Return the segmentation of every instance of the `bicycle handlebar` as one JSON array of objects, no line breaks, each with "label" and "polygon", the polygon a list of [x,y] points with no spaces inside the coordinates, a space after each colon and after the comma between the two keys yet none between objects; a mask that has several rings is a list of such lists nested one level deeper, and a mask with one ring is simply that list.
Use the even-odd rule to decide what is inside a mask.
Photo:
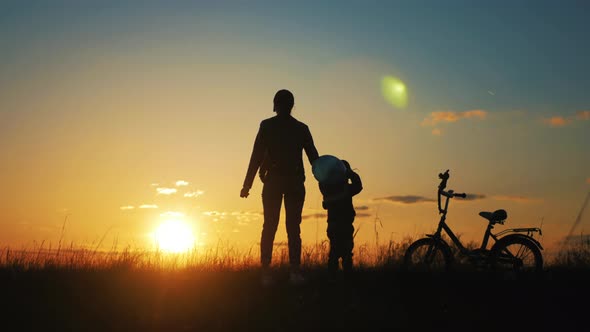
[{"label": "bicycle handlebar", "polygon": [[440,190],[439,193],[441,195],[450,198],[458,197],[462,198],[466,198],[468,194],[464,193],[454,193],[454,191],[453,190],[443,191],[445,190]]},{"label": "bicycle handlebar", "polygon": [[447,182],[450,176],[449,174],[449,170],[448,169],[443,173],[439,173],[438,177],[441,179],[441,183],[439,185],[439,191],[442,190],[444,190],[446,188]]},{"label": "bicycle handlebar", "polygon": [[[437,197],[439,213],[443,213],[446,212],[446,207],[448,204],[448,199],[456,197],[465,198],[467,197],[466,193],[456,193],[452,190],[445,191],[444,189],[446,188],[448,180],[450,176],[448,169],[443,173],[439,173],[438,177],[441,181],[438,188],[438,197]],[[445,209],[442,209],[441,204],[441,195],[447,197],[447,202],[445,205]]]}]

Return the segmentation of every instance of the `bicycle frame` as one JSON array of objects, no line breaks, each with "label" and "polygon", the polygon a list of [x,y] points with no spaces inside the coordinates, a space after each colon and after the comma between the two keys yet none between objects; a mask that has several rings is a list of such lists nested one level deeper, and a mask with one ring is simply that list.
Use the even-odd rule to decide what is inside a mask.
[{"label": "bicycle frame", "polygon": [[[438,195],[438,207],[439,211],[442,215],[435,233],[426,235],[428,236],[444,242],[441,237],[443,230],[448,235],[452,242],[459,250],[463,255],[469,255],[472,251],[463,246],[460,240],[446,223],[446,218],[450,199],[454,197],[461,197],[465,198],[467,194],[455,194],[453,190],[444,191],[449,177],[448,170],[444,173],[438,175],[442,180],[439,186]],[[522,234],[519,236],[525,236],[534,242],[538,247],[542,249],[542,247],[539,242],[532,237],[532,234],[536,232],[542,234],[540,228],[513,228],[504,230],[495,234],[491,233],[495,224],[490,221],[484,234],[479,251],[486,251],[490,238],[491,238],[496,242],[505,235],[517,233],[526,233],[526,235]],[[441,196],[447,197],[443,208],[441,208]]]},{"label": "bicycle frame", "polygon": [[[461,253],[466,254],[470,251],[463,246],[461,242],[457,236],[453,232],[450,227],[446,223],[446,218],[448,205],[449,201],[449,197],[447,197],[444,211],[438,224],[437,229],[434,234],[427,234],[427,236],[432,237],[438,240],[442,240],[442,231],[444,230],[451,240],[460,251]],[[484,248],[487,243],[489,236],[491,235],[489,227],[484,235],[484,242],[481,247]]]},{"label": "bicycle frame", "polygon": [[[527,233],[522,235],[533,240],[536,245],[542,248],[539,242],[532,237],[532,233],[537,233],[542,234],[541,229],[536,227],[532,228],[513,228],[504,230],[495,234],[491,232],[494,226],[490,221],[485,232],[479,250],[487,250],[488,245],[490,238],[495,242],[505,235],[519,233]],[[463,245],[458,237],[453,232],[446,222],[446,210],[441,217],[437,229],[434,234],[427,234],[427,236],[435,238],[442,241],[442,232],[444,231],[448,236],[452,242],[459,250],[463,254],[467,255],[472,251],[463,246]]]}]

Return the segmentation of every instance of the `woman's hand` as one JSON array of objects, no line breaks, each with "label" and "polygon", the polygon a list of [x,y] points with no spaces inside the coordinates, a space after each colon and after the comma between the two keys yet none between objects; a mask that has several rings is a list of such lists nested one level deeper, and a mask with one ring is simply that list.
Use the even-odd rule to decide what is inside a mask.
[{"label": "woman's hand", "polygon": [[247,198],[249,195],[249,188],[244,187],[241,189],[240,196],[242,198]]}]

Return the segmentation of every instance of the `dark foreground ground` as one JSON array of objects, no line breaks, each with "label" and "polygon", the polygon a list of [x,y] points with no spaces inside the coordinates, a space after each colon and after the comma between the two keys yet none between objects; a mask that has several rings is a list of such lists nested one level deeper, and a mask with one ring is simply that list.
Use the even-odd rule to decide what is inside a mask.
[{"label": "dark foreground ground", "polygon": [[512,279],[475,272],[432,274],[404,274],[397,270],[362,271],[348,279],[330,283],[323,271],[308,271],[308,283],[298,286],[289,286],[284,271],[277,271],[277,285],[265,288],[260,286],[257,271],[219,272],[64,271],[32,271],[15,273],[0,269],[0,331],[289,331],[354,331],[405,330],[528,331],[546,331],[589,330],[590,314],[590,271],[555,270],[546,272],[541,278]]}]

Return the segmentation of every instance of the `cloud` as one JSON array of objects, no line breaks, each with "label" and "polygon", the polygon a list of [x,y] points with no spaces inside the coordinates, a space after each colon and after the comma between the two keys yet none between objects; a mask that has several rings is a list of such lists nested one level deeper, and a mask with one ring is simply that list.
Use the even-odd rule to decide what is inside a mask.
[{"label": "cloud", "polygon": [[441,111],[431,112],[428,117],[423,120],[421,124],[423,126],[434,126],[439,123],[451,123],[456,122],[462,119],[469,119],[476,118],[474,119],[484,120],[487,116],[488,111],[482,110],[469,110],[464,112],[446,111]]},{"label": "cloud", "polygon": [[[397,204],[403,204],[407,205],[409,204],[428,203],[437,202],[437,200],[435,199],[417,195],[402,195],[400,196],[392,196],[377,198],[374,200],[381,201],[386,201]],[[480,194],[467,194],[465,198],[458,198],[459,201],[472,201],[486,198],[486,195]]]},{"label": "cloud", "polygon": [[202,214],[206,216],[218,216],[222,214],[222,212],[216,211],[204,211]]},{"label": "cloud", "polygon": [[364,211],[369,210],[369,207],[365,205],[361,206],[358,206],[354,207],[356,211]]},{"label": "cloud", "polygon": [[510,201],[522,203],[531,203],[543,201],[540,199],[529,197],[518,195],[497,195],[492,197],[493,199],[498,200]]},{"label": "cloud", "polygon": [[178,187],[182,186],[186,186],[190,183],[183,180],[178,180],[180,181],[176,181],[175,185]]},{"label": "cloud", "polygon": [[571,123],[571,119],[566,118],[559,116],[554,116],[550,118],[544,118],[542,119],[544,123],[552,127],[563,127]]},{"label": "cloud", "polygon": [[590,110],[584,110],[582,111],[577,111],[575,115],[571,115],[566,117],[562,116],[554,116],[547,118],[542,118],[542,122],[551,127],[564,127],[571,124],[575,121],[583,121],[590,120]]},{"label": "cloud", "polygon": [[261,211],[234,211],[229,214],[232,216],[237,220],[239,225],[246,225],[250,223],[252,221],[258,220],[263,216],[263,212]]},{"label": "cloud", "polygon": [[369,213],[357,213],[356,216],[356,218],[365,218],[370,217],[373,215]]},{"label": "cloud", "polygon": [[238,225],[244,226],[248,225],[252,222],[260,220],[263,215],[263,211],[220,211],[212,210],[210,211],[205,211],[201,212],[203,221],[204,220],[215,222],[226,221],[230,222],[234,222]]},{"label": "cloud", "polygon": [[586,181],[589,185],[590,183],[590,178],[587,178]]},{"label": "cloud", "polygon": [[232,216],[263,216],[263,212],[261,211],[234,211],[230,213],[228,213]]},{"label": "cloud", "polygon": [[438,129],[439,128],[435,128],[433,129],[432,129],[431,133],[433,134],[431,135],[437,136],[441,136],[442,134],[442,130]]},{"label": "cloud", "polygon": [[138,207],[141,209],[157,209],[158,207],[157,205],[153,204],[144,204]]},{"label": "cloud", "polygon": [[436,202],[436,200],[431,198],[423,197],[425,196],[407,195],[404,195],[400,196],[392,196],[377,198],[374,200],[382,201],[386,201],[394,203],[405,204],[427,203],[432,202]]},{"label": "cloud", "polygon": [[131,210],[135,208],[134,206],[129,205],[127,206],[121,206],[120,209],[123,210]]},{"label": "cloud", "polygon": [[159,186],[159,183],[151,183],[151,186],[154,187],[155,187]]},{"label": "cloud", "polygon": [[156,189],[158,195],[169,195],[173,194],[177,192],[177,189],[173,188],[164,188],[160,187]]},{"label": "cloud", "polygon": [[486,195],[480,194],[467,194],[466,198],[462,199],[461,197],[460,200],[474,201],[475,200],[485,199],[486,197]]},{"label": "cloud", "polygon": [[200,190],[198,190],[194,192],[188,192],[184,194],[184,197],[195,198],[204,194],[204,191]]}]

